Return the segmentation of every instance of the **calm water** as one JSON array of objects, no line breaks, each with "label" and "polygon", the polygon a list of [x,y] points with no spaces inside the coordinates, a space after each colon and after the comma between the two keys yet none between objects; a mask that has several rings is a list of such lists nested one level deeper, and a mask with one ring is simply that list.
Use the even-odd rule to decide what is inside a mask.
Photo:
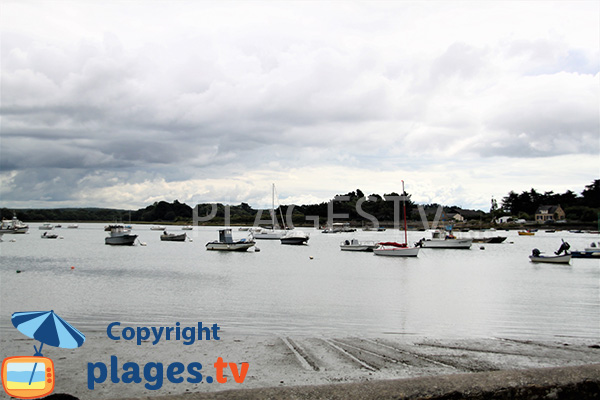
[{"label": "calm water", "polygon": [[[364,240],[402,240],[402,233],[396,231],[329,234],[312,231],[309,246],[283,246],[277,241],[258,241],[260,252],[228,253],[205,251],[205,242],[217,239],[217,228],[195,228],[194,232],[187,231],[194,242],[176,243],[159,241],[160,232],[150,231],[149,226],[134,226],[134,231],[147,246],[113,247],[104,245],[105,233],[101,224],[80,224],[79,229],[56,229],[62,240],[41,240],[37,224],[32,224],[28,235],[5,235],[0,247],[0,325],[7,330],[12,312],[52,309],[80,329],[102,330],[112,321],[142,325],[216,323],[229,332],[323,335],[349,335],[397,333],[452,337],[513,337],[533,339],[551,339],[559,337],[600,338],[600,261],[590,259],[573,259],[570,265],[533,264],[527,259],[533,247],[548,252],[557,250],[563,237],[577,250],[599,240],[598,235],[538,232],[535,237],[519,237],[516,232],[497,232],[509,238],[502,244],[486,244],[483,251],[477,243],[469,250],[446,250],[422,249],[417,259],[396,259],[339,250],[339,241],[355,237]],[[410,232],[409,241],[413,242],[424,236],[425,232]],[[234,230],[234,238],[246,237],[246,233]]]}]

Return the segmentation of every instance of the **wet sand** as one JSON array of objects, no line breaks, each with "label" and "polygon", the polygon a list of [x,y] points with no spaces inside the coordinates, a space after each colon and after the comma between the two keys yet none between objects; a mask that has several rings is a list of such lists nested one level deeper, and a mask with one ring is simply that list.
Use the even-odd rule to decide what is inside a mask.
[{"label": "wet sand", "polygon": [[[198,341],[187,347],[181,342],[163,341],[154,346],[149,340],[138,346],[134,341],[111,341],[104,332],[87,333],[86,342],[81,348],[70,350],[44,346],[44,356],[51,358],[55,365],[56,384],[54,393],[67,393],[82,399],[109,399],[163,396],[242,389],[352,383],[444,375],[550,367],[565,367],[600,363],[600,340],[568,339],[544,342],[504,338],[442,339],[391,334],[374,337],[332,337],[235,335],[221,331],[221,340]],[[32,355],[35,341],[23,337],[19,332],[7,330],[1,336],[1,357]],[[235,382],[231,372],[226,370],[227,383],[206,383],[206,376],[216,377],[214,364],[220,356],[226,363],[250,363],[244,383]],[[190,384],[186,379],[191,376],[186,369],[180,376],[185,379],[180,383],[172,383],[166,377],[167,365],[178,361],[186,366],[194,361],[202,364],[203,382]],[[134,362],[140,366],[142,383],[111,383],[111,356],[117,356],[118,364],[112,366],[119,378],[124,374],[123,363]],[[152,362],[163,364],[165,377],[159,390],[147,389],[143,373],[144,365]],[[88,389],[88,363],[100,363],[107,365],[108,376],[105,382],[95,384],[94,390]]]}]

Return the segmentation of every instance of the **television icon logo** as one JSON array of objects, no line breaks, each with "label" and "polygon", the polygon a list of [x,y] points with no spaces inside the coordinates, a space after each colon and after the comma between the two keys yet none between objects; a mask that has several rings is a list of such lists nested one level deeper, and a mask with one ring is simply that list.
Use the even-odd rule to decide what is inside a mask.
[{"label": "television icon logo", "polygon": [[54,388],[55,375],[53,362],[50,358],[35,356],[19,356],[15,357],[9,357],[3,360],[1,369],[2,383],[5,391],[9,396],[22,399],[32,399],[46,396],[52,392]]}]

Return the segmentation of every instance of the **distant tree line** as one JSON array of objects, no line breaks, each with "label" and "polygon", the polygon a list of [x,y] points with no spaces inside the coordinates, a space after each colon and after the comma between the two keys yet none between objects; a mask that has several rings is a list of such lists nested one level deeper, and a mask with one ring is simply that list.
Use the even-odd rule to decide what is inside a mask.
[{"label": "distant tree line", "polygon": [[561,194],[555,193],[552,191],[540,193],[533,189],[518,194],[511,190],[508,195],[502,199],[502,205],[501,210],[504,215],[510,215],[529,220],[534,218],[535,212],[539,206],[546,205],[560,205],[565,212],[567,220],[586,222],[592,222],[597,220],[600,209],[600,178],[585,187],[580,196],[570,190]]},{"label": "distant tree line", "polygon": [[[493,199],[491,212],[464,210],[457,206],[443,207],[444,213],[442,219],[454,213],[458,213],[469,220],[488,222],[501,215],[510,215],[529,220],[533,220],[536,209],[542,205],[560,205],[565,210],[568,220],[587,222],[595,222],[600,211],[600,180],[594,180],[579,196],[570,190],[562,194],[551,192],[540,193],[533,189],[518,194],[512,191],[502,199],[502,207],[498,207]],[[96,208],[30,209],[14,210],[18,218],[23,221],[60,221],[147,222],[163,222],[189,224],[193,219],[193,207],[176,200],[172,203],[161,201],[137,210],[131,210]],[[294,225],[300,225],[313,223],[306,220],[306,216],[316,216],[320,225],[325,224],[331,211],[336,215],[346,214],[348,218],[336,218],[336,221],[347,221],[357,225],[370,225],[373,217],[380,223],[390,225],[395,219],[395,212],[399,213],[399,220],[402,220],[402,205],[397,198],[401,195],[394,192],[381,196],[377,194],[367,196],[359,189],[343,195],[336,195],[331,207],[329,202],[314,204],[293,206],[291,217]],[[229,220],[232,225],[252,225],[256,219],[258,211],[246,203],[229,206]],[[411,201],[411,194],[403,193],[406,197],[407,219],[417,221],[421,218],[416,204]],[[218,203],[215,217],[208,222],[212,225],[222,225],[226,218],[226,206]],[[210,215],[213,208],[213,204],[197,204],[199,217]],[[439,208],[438,204],[423,205],[426,216],[431,220]],[[277,218],[281,221],[281,215],[287,216],[291,205],[284,205],[276,209]],[[13,209],[0,208],[0,216],[5,219],[10,219],[13,215]],[[263,222],[271,219],[268,212],[263,212],[260,218]]]}]

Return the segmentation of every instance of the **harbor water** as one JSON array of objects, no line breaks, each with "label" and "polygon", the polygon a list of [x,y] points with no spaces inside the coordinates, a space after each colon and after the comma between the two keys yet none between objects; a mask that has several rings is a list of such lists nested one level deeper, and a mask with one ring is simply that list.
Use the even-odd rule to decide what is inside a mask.
[{"label": "harbor water", "polygon": [[[540,231],[534,236],[518,236],[516,230],[485,233],[509,237],[501,244],[474,244],[470,250],[421,249],[418,258],[381,257],[369,253],[340,251],[339,242],[348,239],[383,241],[403,241],[403,232],[396,231],[326,234],[308,229],[310,240],[308,246],[284,246],[278,241],[257,241],[259,252],[249,251],[245,253],[206,251],[205,243],[218,238],[217,227],[195,227],[193,231],[186,231],[193,242],[160,242],[160,231],[151,231],[148,225],[133,225],[139,241],[134,247],[108,246],[104,244],[105,233],[101,224],[80,224],[78,229],[57,229],[53,231],[63,237],[55,240],[41,239],[37,224],[31,224],[29,233],[24,235],[5,235],[0,246],[0,329],[12,329],[9,316],[16,311],[52,310],[84,332],[104,330],[109,323],[117,321],[124,325],[192,325],[200,321],[207,324],[218,323],[224,331],[253,334],[308,335],[312,336],[405,334],[446,338],[497,337],[544,340],[566,337],[586,339],[600,337],[600,261],[596,259],[572,259],[569,265],[531,263],[528,257],[534,247],[549,254],[559,248],[562,238],[571,244],[571,250],[582,249],[598,239],[598,235]],[[409,242],[417,242],[426,232],[409,232]],[[234,238],[243,238],[248,234],[233,228]],[[168,227],[169,232],[180,233],[180,227]]]}]

